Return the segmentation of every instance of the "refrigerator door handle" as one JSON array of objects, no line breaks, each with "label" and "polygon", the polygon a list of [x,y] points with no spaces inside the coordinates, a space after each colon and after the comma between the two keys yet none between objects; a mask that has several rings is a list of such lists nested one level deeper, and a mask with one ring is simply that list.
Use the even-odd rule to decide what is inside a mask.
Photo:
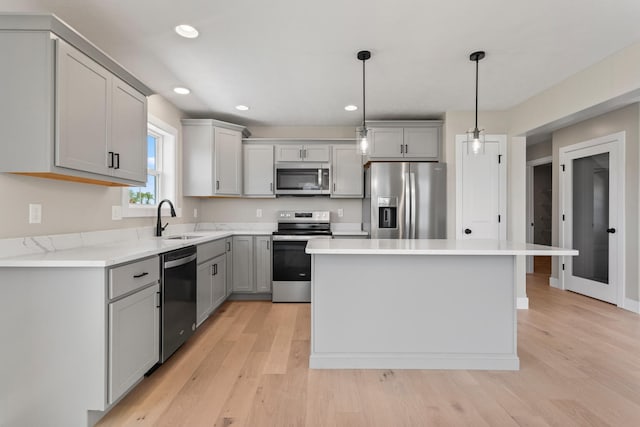
[{"label": "refrigerator door handle", "polygon": [[405,173],[404,181],[405,199],[404,205],[405,209],[405,213],[404,228],[401,238],[406,239],[411,238],[410,229],[411,223],[411,219],[412,203],[411,194],[410,175],[409,173]]},{"label": "refrigerator door handle", "polygon": [[415,172],[410,173],[410,178],[411,204],[410,209],[411,213],[410,218],[410,238],[415,239],[416,237],[416,209],[417,211],[416,195]]}]

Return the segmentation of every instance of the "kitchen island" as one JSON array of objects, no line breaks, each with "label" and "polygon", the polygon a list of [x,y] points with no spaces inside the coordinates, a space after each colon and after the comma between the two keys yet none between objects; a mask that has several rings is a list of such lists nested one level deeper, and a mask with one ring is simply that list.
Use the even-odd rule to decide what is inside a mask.
[{"label": "kitchen island", "polygon": [[516,256],[529,255],[576,256],[577,250],[495,240],[417,240],[372,239],[368,240],[311,240],[305,249],[312,257],[311,336],[310,367],[336,369],[370,368],[375,369],[463,369],[518,370],[515,271]]}]

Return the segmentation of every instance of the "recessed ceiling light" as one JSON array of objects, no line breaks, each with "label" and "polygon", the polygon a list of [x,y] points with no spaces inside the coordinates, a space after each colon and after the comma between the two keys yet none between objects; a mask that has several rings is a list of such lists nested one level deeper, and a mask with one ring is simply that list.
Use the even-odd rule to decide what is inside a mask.
[{"label": "recessed ceiling light", "polygon": [[343,108],[347,111],[355,111],[359,108],[355,105],[348,105]]},{"label": "recessed ceiling light", "polygon": [[240,111],[245,111],[249,110],[249,107],[245,105],[239,105],[235,106],[236,109]]},{"label": "recessed ceiling light", "polygon": [[199,33],[195,28],[189,25],[183,24],[175,27],[175,29],[176,33],[183,37],[188,38],[194,38],[198,37]]},{"label": "recessed ceiling light", "polygon": [[183,95],[186,95],[190,93],[190,91],[188,88],[180,87],[176,87],[173,89],[175,93]]}]

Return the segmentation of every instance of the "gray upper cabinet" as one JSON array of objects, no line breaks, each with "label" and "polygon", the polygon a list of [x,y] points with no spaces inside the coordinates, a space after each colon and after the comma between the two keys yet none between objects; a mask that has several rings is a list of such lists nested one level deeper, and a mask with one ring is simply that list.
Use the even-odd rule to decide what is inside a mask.
[{"label": "gray upper cabinet", "polygon": [[253,197],[258,196],[274,197],[274,149],[273,145],[244,145],[243,147],[243,177],[244,195]]},{"label": "gray upper cabinet", "polygon": [[369,138],[370,145],[368,159],[375,160],[392,160],[403,159],[436,161],[440,160],[441,153],[442,127],[442,121],[402,121],[394,122],[370,121]]},{"label": "gray upper cabinet", "polygon": [[357,198],[363,196],[363,174],[362,157],[359,153],[354,144],[349,145],[336,145],[332,147],[332,176],[331,197],[336,198],[342,197],[345,198]]},{"label": "gray upper cabinet", "polygon": [[[0,140],[14,148],[0,157],[0,172],[12,172],[59,179],[69,179],[107,185],[143,185],[146,180],[147,95],[151,94],[150,90],[89,42],[54,18],[39,21],[36,17],[12,16],[0,16],[0,31],[8,25],[12,28],[0,32],[0,54],[5,58],[0,86],[3,99],[0,105]],[[29,24],[30,31],[14,30],[22,19],[37,19]],[[54,28],[70,40],[44,28]]]},{"label": "gray upper cabinet", "polygon": [[276,162],[323,162],[325,163],[330,161],[330,146],[322,144],[306,145],[291,144],[291,145],[275,145],[276,155]]},{"label": "gray upper cabinet", "polygon": [[188,196],[238,196],[242,194],[242,138],[245,127],[209,119],[182,119],[183,129],[183,195]]}]

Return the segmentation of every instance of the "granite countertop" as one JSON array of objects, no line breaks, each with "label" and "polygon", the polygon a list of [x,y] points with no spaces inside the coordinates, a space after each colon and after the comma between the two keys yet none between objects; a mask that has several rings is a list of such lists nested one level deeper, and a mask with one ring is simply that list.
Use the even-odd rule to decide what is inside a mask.
[{"label": "granite countertop", "polygon": [[370,255],[535,255],[572,256],[579,255],[577,250],[509,241],[491,240],[465,240],[443,239],[347,239],[325,240],[320,239],[309,241],[305,251],[310,254],[325,255],[347,254]]}]

